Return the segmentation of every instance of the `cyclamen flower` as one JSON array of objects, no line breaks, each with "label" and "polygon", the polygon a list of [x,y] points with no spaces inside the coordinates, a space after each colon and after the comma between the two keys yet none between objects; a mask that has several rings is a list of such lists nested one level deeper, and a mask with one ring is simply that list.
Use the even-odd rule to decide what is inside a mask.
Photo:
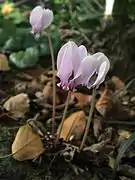
[{"label": "cyclamen flower", "polygon": [[31,25],[32,25],[32,33],[35,33],[33,34],[37,33],[39,34],[52,23],[53,19],[53,11],[52,11],[48,9],[42,8],[41,6],[37,6],[31,11],[29,20]]},{"label": "cyclamen flower", "polygon": [[[108,59],[103,53],[99,52],[93,55],[88,54],[87,50],[86,50],[85,46],[82,45],[78,47],[73,41],[69,41],[69,42],[62,46],[60,50],[59,51],[57,59],[57,67],[58,71],[57,75],[60,79],[59,87],[60,85],[64,90],[64,88],[72,90],[76,88],[79,84],[85,86],[90,89],[92,87],[98,88],[100,84],[104,81],[107,73],[110,67],[110,63]],[[93,77],[94,77],[96,76],[95,80],[93,82]]]}]

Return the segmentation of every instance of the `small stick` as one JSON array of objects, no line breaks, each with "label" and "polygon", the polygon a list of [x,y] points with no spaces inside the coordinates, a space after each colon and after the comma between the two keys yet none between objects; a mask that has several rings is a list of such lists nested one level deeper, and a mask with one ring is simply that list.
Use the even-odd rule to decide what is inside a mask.
[{"label": "small stick", "polygon": [[69,91],[68,94],[66,102],[65,107],[63,114],[62,121],[61,121],[59,129],[57,134],[56,143],[56,145],[58,141],[60,136],[61,132],[64,122],[68,108],[69,101],[71,96],[71,91]]},{"label": "small stick", "polygon": [[89,115],[86,126],[83,138],[80,146],[80,150],[82,150],[86,140],[89,130],[90,125],[92,120],[92,116],[94,111],[95,104],[95,100],[96,90],[97,89],[93,88],[92,97],[91,105],[89,113]]},{"label": "small stick", "polygon": [[55,128],[55,116],[56,102],[56,86],[55,71],[55,64],[54,55],[51,39],[49,33],[47,33],[48,40],[49,42],[49,46],[51,55],[52,63],[53,77],[53,105],[52,120],[52,134],[54,134]]}]

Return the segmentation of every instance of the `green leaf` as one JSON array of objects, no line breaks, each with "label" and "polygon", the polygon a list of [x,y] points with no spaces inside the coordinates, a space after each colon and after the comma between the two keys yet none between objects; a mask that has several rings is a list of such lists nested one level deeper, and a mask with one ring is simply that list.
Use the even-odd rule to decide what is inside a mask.
[{"label": "green leaf", "polygon": [[39,50],[40,56],[48,55],[49,53],[49,48],[47,43],[40,43],[39,46]]},{"label": "green leaf", "polygon": [[5,32],[4,31],[1,27],[0,29],[0,47],[2,47],[4,45],[5,41],[9,40],[7,39],[9,38],[7,33]]},{"label": "green leaf", "polygon": [[11,13],[8,15],[8,18],[12,19],[14,23],[14,24],[18,24],[24,21],[25,19],[25,18],[19,11],[15,11]]},{"label": "green leaf", "polygon": [[2,20],[1,24],[1,28],[2,27],[4,31],[10,35],[13,35],[14,34],[15,36],[16,32],[16,26],[13,22],[12,20],[6,19],[2,19],[1,22]]},{"label": "green leaf", "polygon": [[124,154],[129,147],[135,140],[135,132],[134,132],[129,139],[124,141],[124,144],[123,142],[118,150],[118,154],[116,160],[116,161],[115,167],[116,169],[119,164],[121,160],[124,155]]},{"label": "green leaf", "polygon": [[25,49],[29,47],[36,46],[37,46],[36,43],[36,41],[34,35],[30,34],[32,33],[26,32],[21,36],[23,36],[23,40],[22,38],[23,44],[22,42],[23,49]]},{"label": "green leaf", "polygon": [[[42,36],[38,39],[40,40],[37,40],[37,45],[39,48],[40,55],[43,56],[43,55],[46,56],[50,55],[50,52],[48,40],[46,36]],[[60,37],[58,31],[57,32],[55,27],[55,30],[51,31],[51,38],[54,54],[56,55],[59,49],[60,45]]]},{"label": "green leaf", "polygon": [[20,51],[16,53],[12,53],[9,58],[10,60],[16,67],[21,68],[25,68],[35,66],[38,60],[39,53],[36,47],[29,47],[31,48],[27,48],[26,51]]},{"label": "green leaf", "polygon": [[21,37],[15,37],[17,38],[11,37],[5,42],[5,44],[3,48],[5,50],[16,51],[21,49],[22,48]]}]

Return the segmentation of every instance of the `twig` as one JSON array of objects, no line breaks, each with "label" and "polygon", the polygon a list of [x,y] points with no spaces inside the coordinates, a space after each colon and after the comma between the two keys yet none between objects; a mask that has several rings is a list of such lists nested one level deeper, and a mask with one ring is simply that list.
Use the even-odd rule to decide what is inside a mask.
[{"label": "twig", "polygon": [[55,64],[54,55],[51,39],[49,34],[47,31],[47,36],[48,38],[50,51],[51,55],[52,63],[53,77],[53,105],[52,120],[52,134],[54,134],[55,126],[55,116],[56,102],[56,86],[55,71]]},{"label": "twig", "polygon": [[90,124],[92,120],[92,117],[95,105],[95,100],[96,90],[97,89],[93,88],[92,96],[91,107],[89,112],[89,116],[87,122],[84,134],[80,147],[80,150],[82,150],[86,140],[89,130]]},{"label": "twig", "polygon": [[69,91],[68,94],[66,102],[65,107],[63,114],[62,120],[60,126],[60,128],[59,128],[56,140],[56,145],[58,141],[60,136],[61,132],[64,122],[68,108],[69,101],[71,96],[71,91]]},{"label": "twig", "polygon": [[133,121],[128,121],[118,120],[120,121],[113,120],[115,121],[111,120],[109,120],[104,123],[106,124],[116,124],[126,126],[124,125],[128,126],[126,125],[131,125],[131,126],[135,125],[135,122]]}]

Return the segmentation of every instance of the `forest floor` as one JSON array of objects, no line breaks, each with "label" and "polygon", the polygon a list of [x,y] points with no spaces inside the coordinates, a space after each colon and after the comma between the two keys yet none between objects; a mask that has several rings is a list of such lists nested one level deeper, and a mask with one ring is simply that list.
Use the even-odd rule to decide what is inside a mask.
[{"label": "forest floor", "polygon": [[[135,136],[134,132],[135,126],[135,102],[134,79],[133,77],[126,81],[119,79],[122,77],[120,72],[120,78],[115,72],[107,77],[105,81],[96,92],[96,99],[95,108],[88,136],[86,142],[85,147],[83,151],[79,151],[79,146],[80,146],[89,112],[89,109],[92,98],[92,92],[80,87],[77,92],[72,92],[67,114],[58,145],[55,149],[52,144],[55,140],[55,136],[53,136],[51,131],[52,121],[52,72],[50,68],[38,66],[35,68],[24,70],[11,69],[10,71],[1,73],[0,90],[0,99],[1,97],[0,110],[0,180],[7,180],[11,178],[15,180],[69,180],[73,179],[78,180],[85,180],[89,179],[96,180],[109,180],[113,179],[128,180],[135,179],[135,167],[134,163],[135,159],[135,146],[134,142]],[[67,93],[56,86],[56,100],[55,133],[59,127],[62,117],[66,101]]]}]

